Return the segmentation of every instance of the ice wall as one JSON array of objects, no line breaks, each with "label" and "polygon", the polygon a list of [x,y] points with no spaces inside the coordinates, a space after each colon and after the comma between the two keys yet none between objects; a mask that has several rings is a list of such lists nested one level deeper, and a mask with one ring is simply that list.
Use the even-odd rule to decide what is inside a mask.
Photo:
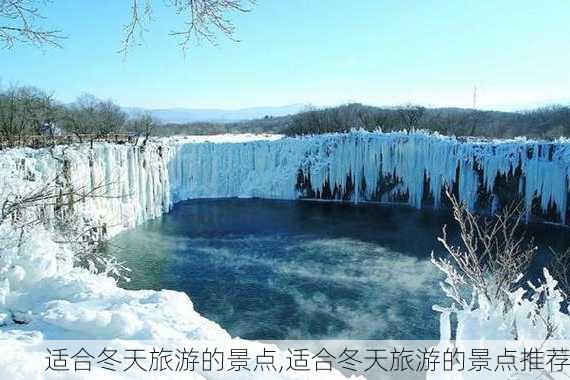
[{"label": "ice wall", "polygon": [[[0,185],[2,200],[26,195],[30,192],[48,184],[64,192],[68,189],[74,189],[80,197],[87,195],[84,199],[74,204],[75,211],[84,218],[92,220],[92,224],[104,224],[109,235],[130,227],[168,211],[171,205],[169,177],[165,160],[161,158],[163,148],[156,144],[150,144],[145,150],[129,145],[95,144],[92,150],[87,146],[57,147],[52,150],[17,149],[5,152],[0,155],[0,171],[2,178]],[[55,207],[46,207],[42,212],[53,213]]]},{"label": "ice wall", "polygon": [[272,141],[261,140],[237,143],[215,142],[189,143],[182,141],[170,146],[170,161],[168,167],[172,189],[173,201],[178,201],[193,198],[253,197],[279,199],[295,199],[300,195],[296,190],[297,173],[305,155],[307,147],[306,140],[300,140],[298,144],[293,143],[289,138]]},{"label": "ice wall", "polygon": [[[170,140],[168,168],[174,201],[200,197],[252,197],[290,199],[306,196],[311,197],[349,199],[354,200],[405,201],[411,206],[419,208],[425,205],[441,206],[443,190],[446,185],[456,189],[459,198],[473,208],[485,208],[492,212],[503,202],[512,201],[518,196],[523,198],[529,217],[534,201],[544,213],[550,212],[560,222],[566,223],[566,215],[570,161],[569,142],[563,141],[550,143],[522,140],[499,140],[495,141],[463,140],[422,133],[371,133],[359,131],[346,134],[331,134],[308,137],[238,142],[209,141],[191,142],[183,140]],[[505,195],[505,190],[497,187],[498,175],[515,188]]]},{"label": "ice wall", "polygon": [[[537,207],[565,223],[569,188],[570,144],[565,141],[549,143],[523,140],[467,141],[421,133],[380,133],[354,132],[346,134],[333,134],[296,138],[281,138],[274,136],[237,135],[197,138],[162,139],[149,144],[144,149],[127,145],[95,144],[92,150],[87,146],[57,147],[52,150],[17,149],[2,153],[0,157],[0,169],[3,175],[0,187],[4,198],[10,194],[22,194],[37,185],[52,181],[62,187],[69,186],[87,193],[96,189],[99,196],[83,200],[77,206],[84,215],[106,223],[110,234],[166,212],[176,201],[204,197],[254,197],[278,199],[296,199],[300,197],[337,198],[356,200],[403,201],[414,207],[441,206],[444,185],[455,188],[460,198],[472,208],[485,207],[490,211],[518,195],[523,199],[527,210]],[[498,187],[509,181],[509,193]]]}]

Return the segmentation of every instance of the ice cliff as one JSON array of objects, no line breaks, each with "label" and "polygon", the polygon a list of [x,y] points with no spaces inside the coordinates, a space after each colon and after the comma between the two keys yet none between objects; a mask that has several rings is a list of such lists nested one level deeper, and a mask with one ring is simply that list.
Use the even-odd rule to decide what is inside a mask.
[{"label": "ice cliff", "polygon": [[420,133],[380,133],[355,132],[346,134],[332,134],[298,138],[284,138],[270,141],[262,140],[237,143],[202,142],[197,144],[182,140],[169,144],[168,172],[174,201],[200,197],[252,197],[290,199],[305,197],[359,201],[391,201],[404,202],[416,208],[427,206],[442,207],[445,185],[455,190],[460,199],[472,208],[492,212],[502,204],[516,200],[517,196],[523,199],[530,219],[534,212],[558,222],[566,222],[570,161],[570,145],[567,141],[541,142],[522,140],[464,140]]}]

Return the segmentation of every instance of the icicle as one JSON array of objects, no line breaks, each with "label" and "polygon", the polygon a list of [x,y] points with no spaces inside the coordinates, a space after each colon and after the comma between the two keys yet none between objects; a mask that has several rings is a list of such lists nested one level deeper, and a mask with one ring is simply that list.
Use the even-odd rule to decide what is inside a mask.
[{"label": "icicle", "polygon": [[[474,141],[463,142],[456,139],[416,132],[412,133],[396,132],[387,134],[353,131],[346,134],[330,134],[307,137],[237,142],[211,142],[178,140],[173,146],[168,167],[173,201],[203,197],[253,197],[287,199],[295,199],[298,195],[295,189],[298,170],[302,171],[305,178],[311,178],[312,191],[321,194],[327,182],[332,190],[339,189],[346,195],[349,175],[354,185],[353,201],[370,200],[383,178],[395,178],[398,182],[391,192],[381,195],[381,200],[392,200],[396,194],[408,193],[408,204],[421,209],[425,190],[432,195],[435,209],[441,207],[441,194],[445,186],[453,186],[456,180],[456,171],[459,170],[459,198],[471,208],[476,207],[480,190],[495,194],[495,180],[498,175],[514,175],[515,169],[520,166],[522,173],[519,183],[519,193],[525,197],[525,204],[530,211],[534,196],[540,196],[542,210],[546,211],[550,205],[555,205],[564,223],[569,186],[570,158],[566,143],[536,143],[523,140]],[[494,211],[499,202],[496,198],[491,205]],[[425,179],[429,179],[429,189],[424,189]],[[366,191],[361,191],[361,183],[366,183]]]},{"label": "icicle", "polygon": [[[441,206],[441,194],[444,187],[456,185],[459,190],[459,198],[471,208],[475,208],[481,191],[497,194],[495,182],[497,175],[513,175],[520,166],[519,191],[529,212],[536,196],[540,198],[539,204],[544,212],[554,207],[559,214],[561,222],[565,222],[570,169],[570,150],[566,142],[540,143],[523,140],[461,142],[456,139],[416,132],[372,133],[361,131],[353,131],[346,134],[328,134],[301,138],[249,137],[166,139],[149,144],[144,148],[122,145],[96,144],[91,151],[88,146],[65,150],[71,166],[73,186],[89,191],[104,183],[107,197],[88,199],[81,207],[92,210],[89,214],[108,219],[110,226],[128,227],[159,215],[180,200],[204,197],[254,197],[278,199],[296,199],[299,195],[296,187],[299,169],[305,178],[311,178],[312,191],[322,194],[325,183],[342,191],[337,197],[346,196],[349,175],[354,187],[353,202],[369,201],[374,195],[385,201],[393,201],[396,194],[408,194],[408,205],[421,208],[425,194],[431,194],[436,209]],[[44,149],[33,153],[21,162],[6,154],[0,163],[3,167],[22,166],[16,170],[37,172],[39,176],[55,175],[57,163]],[[395,180],[391,190],[383,194],[375,193],[386,177]],[[495,211],[500,202],[494,195],[490,210]]]}]

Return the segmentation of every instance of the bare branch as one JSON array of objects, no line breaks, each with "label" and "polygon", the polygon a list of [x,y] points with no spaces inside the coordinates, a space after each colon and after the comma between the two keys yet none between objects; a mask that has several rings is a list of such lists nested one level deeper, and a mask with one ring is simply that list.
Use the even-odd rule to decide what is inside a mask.
[{"label": "bare branch", "polygon": [[[234,12],[246,13],[252,9],[242,3],[255,4],[255,0],[167,0],[165,3],[167,7],[172,8],[176,14],[186,20],[182,29],[170,31],[170,35],[179,39],[179,46],[185,51],[193,38],[197,41],[205,40],[212,44],[216,45],[216,37],[219,33],[234,41],[240,41],[235,38],[235,27],[231,20],[227,17],[227,13]],[[151,0],[132,0],[130,21],[124,26],[125,35],[120,52],[125,53],[136,43],[137,39],[142,39],[147,24],[151,22],[152,8]]]},{"label": "bare branch", "polygon": [[34,0],[0,0],[0,43],[6,48],[13,48],[17,43],[33,45],[39,47],[47,46],[56,47],[61,47],[60,42],[65,37],[60,30],[54,29],[46,29],[37,24],[44,18],[36,5],[40,1]]},{"label": "bare branch", "polygon": [[[82,188],[66,191],[62,191],[55,181],[50,181],[39,187],[32,190],[25,194],[21,195],[8,194],[2,205],[0,216],[0,224],[11,218],[13,223],[21,219],[24,212],[29,209],[48,206],[59,207],[62,199],[74,196],[74,202],[78,202],[88,198],[103,197],[108,197],[99,193],[99,191],[105,188],[105,184],[97,186],[87,192]],[[34,225],[37,221],[35,219],[31,220],[27,219],[25,223]]]},{"label": "bare branch", "polygon": [[[462,277],[459,277],[450,271],[450,262],[443,259],[431,259],[438,267],[448,275],[448,283],[457,288],[474,288],[491,302],[498,300],[507,301],[506,295],[514,290],[523,273],[525,273],[537,249],[531,240],[527,243],[523,235],[518,232],[523,213],[519,204],[504,208],[502,213],[493,220],[485,220],[473,214],[464,203],[460,203],[449,191],[447,194],[453,207],[453,215],[459,227],[461,247],[452,246],[448,241],[446,230],[444,227],[442,237],[438,238],[450,256]],[[451,298],[461,305],[467,304],[465,300],[456,301],[457,295],[463,293],[459,290],[453,292]]]},{"label": "bare branch", "polygon": [[[132,0],[130,22],[124,26],[125,37],[122,42],[122,46],[119,52],[126,54],[131,47],[136,44],[137,38],[141,40],[143,39],[143,34],[146,30],[145,23],[150,21],[151,9],[151,5],[150,0]],[[140,5],[142,1],[144,1],[144,5]]]},{"label": "bare branch", "polygon": [[158,123],[152,116],[151,114],[147,112],[136,116],[136,117],[128,122],[126,128],[129,132],[134,133],[135,137],[135,145],[138,145],[139,139],[142,138],[141,146],[144,147],[153,133]]},{"label": "bare branch", "polygon": [[550,248],[552,255],[552,260],[549,269],[558,282],[561,290],[562,290],[567,298],[570,294],[570,248],[565,251],[555,251],[554,249]]},{"label": "bare branch", "polygon": [[[216,45],[216,38],[219,33],[234,41],[238,41],[235,37],[235,27],[228,14],[234,12],[244,13],[249,11],[256,0],[164,0],[164,5],[172,10],[180,17],[184,19],[181,29],[171,31],[170,35],[178,38],[180,47],[185,50],[193,39],[197,41],[204,40]],[[44,18],[40,11],[38,4],[46,3],[50,0],[0,0],[0,44],[7,48],[12,48],[18,43],[34,45],[40,47],[61,47],[60,43],[65,37],[60,30],[42,27],[41,22]],[[147,27],[150,23],[153,10],[152,0],[131,0],[129,23],[124,24],[124,39],[122,40],[120,52],[125,53],[133,46],[142,40]]]}]

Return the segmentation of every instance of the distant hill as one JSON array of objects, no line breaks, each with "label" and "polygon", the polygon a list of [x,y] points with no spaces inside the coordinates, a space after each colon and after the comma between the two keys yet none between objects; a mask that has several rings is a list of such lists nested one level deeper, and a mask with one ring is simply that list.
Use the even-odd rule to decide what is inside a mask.
[{"label": "distant hill", "polygon": [[304,108],[303,112],[291,115],[281,116],[266,115],[256,119],[231,122],[208,122],[166,123],[155,130],[155,134],[164,136],[175,135],[234,133],[276,133],[290,135],[297,135],[336,132],[345,132],[353,128],[363,128],[369,130],[381,129],[385,131],[408,129],[424,129],[438,132],[445,135],[486,137],[491,138],[510,138],[518,136],[545,139],[552,139],[564,136],[570,138],[570,107],[553,105],[537,109],[518,112],[491,111],[448,107],[444,108],[427,108],[411,105],[396,107],[376,107],[355,103],[329,108]]},{"label": "distant hill", "polygon": [[295,114],[304,109],[306,105],[298,104],[273,107],[255,107],[232,110],[216,109],[202,109],[182,108],[160,109],[148,109],[132,107],[123,108],[129,115],[133,116],[142,112],[149,112],[153,117],[166,124],[181,124],[199,122],[226,123],[231,122],[236,122],[255,119],[261,119],[266,117],[278,117]]}]

